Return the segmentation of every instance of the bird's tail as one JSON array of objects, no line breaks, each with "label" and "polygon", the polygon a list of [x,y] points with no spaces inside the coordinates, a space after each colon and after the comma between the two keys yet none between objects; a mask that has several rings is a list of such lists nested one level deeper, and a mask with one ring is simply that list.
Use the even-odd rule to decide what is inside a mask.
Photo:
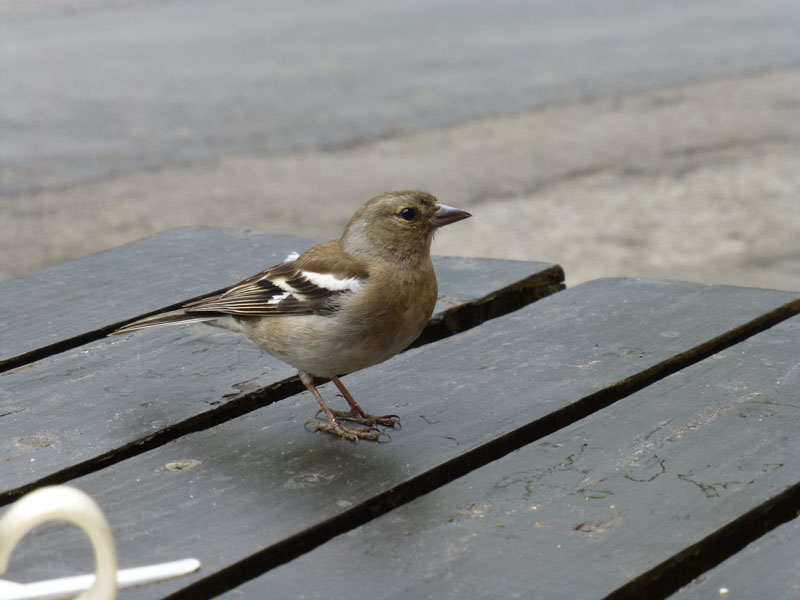
[{"label": "bird's tail", "polygon": [[192,313],[179,309],[150,316],[125,325],[107,335],[116,335],[123,334],[142,329],[161,326],[199,322],[209,322],[220,318],[220,314],[216,313],[196,312]]}]

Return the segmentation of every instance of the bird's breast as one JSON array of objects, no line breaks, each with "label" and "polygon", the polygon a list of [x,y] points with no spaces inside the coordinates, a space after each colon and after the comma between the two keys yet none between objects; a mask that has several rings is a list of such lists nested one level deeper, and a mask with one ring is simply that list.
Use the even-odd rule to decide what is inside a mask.
[{"label": "bird's breast", "polygon": [[319,377],[328,377],[358,370],[384,361],[405,349],[418,337],[429,320],[435,305],[437,294],[436,280],[431,267],[430,272],[413,273],[401,278],[396,272],[391,279],[371,278],[359,292],[343,296],[334,312],[323,315],[292,315],[262,318],[253,322],[248,337],[262,349],[301,370]]}]

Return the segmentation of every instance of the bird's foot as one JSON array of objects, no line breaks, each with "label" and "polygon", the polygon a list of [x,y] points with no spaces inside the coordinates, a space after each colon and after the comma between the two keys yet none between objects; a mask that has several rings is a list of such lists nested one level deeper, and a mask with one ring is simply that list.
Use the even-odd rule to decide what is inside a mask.
[{"label": "bird's foot", "polygon": [[392,440],[390,435],[374,427],[349,427],[344,425],[337,420],[330,422],[324,422],[313,418],[306,421],[305,425],[313,424],[313,431],[327,431],[336,434],[349,441],[356,442],[360,439],[364,439],[377,442],[382,441],[381,438],[384,437],[386,442]]},{"label": "bird's foot", "polygon": [[[378,425],[386,427],[402,429],[401,421],[399,415],[390,414],[379,416],[371,415],[364,412],[352,409],[348,411],[331,410],[332,414],[339,419],[353,421],[372,428]],[[323,411],[319,410],[316,415],[318,417]]]}]

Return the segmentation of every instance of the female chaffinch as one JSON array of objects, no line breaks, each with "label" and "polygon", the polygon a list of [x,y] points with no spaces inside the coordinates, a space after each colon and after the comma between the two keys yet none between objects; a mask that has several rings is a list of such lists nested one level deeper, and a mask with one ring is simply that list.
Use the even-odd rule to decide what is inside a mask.
[{"label": "female chaffinch", "polygon": [[[315,430],[329,431],[354,442],[360,439],[378,440],[383,433],[375,425],[391,427],[400,424],[398,415],[373,416],[365,413],[337,376],[383,362],[408,347],[420,334],[432,315],[438,292],[429,250],[436,229],[471,216],[468,212],[439,203],[433,195],[417,190],[386,192],[367,201],[349,220],[341,237],[318,245],[242,281],[222,292],[196,300],[177,310],[157,314],[123,326],[112,334],[120,334],[150,327],[191,322],[205,322],[244,334],[259,348],[297,368],[301,381],[317,400],[328,422],[309,419]],[[314,377],[331,378],[351,407],[348,412],[330,410],[314,384]],[[341,419],[355,421],[365,427],[344,426]]]}]

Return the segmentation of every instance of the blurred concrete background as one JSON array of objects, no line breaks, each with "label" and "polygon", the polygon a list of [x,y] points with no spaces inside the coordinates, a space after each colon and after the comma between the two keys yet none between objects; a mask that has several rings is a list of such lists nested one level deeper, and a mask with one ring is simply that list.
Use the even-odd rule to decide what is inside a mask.
[{"label": "blurred concrete background", "polygon": [[800,3],[796,0],[603,0],[504,0],[314,1],[276,0],[0,0],[0,279],[184,225],[205,224],[321,238],[337,236],[350,214],[368,197],[389,189],[419,187],[474,213],[474,218],[442,231],[434,246],[437,253],[553,261],[564,265],[569,285],[600,276],[649,276],[800,290]]}]

